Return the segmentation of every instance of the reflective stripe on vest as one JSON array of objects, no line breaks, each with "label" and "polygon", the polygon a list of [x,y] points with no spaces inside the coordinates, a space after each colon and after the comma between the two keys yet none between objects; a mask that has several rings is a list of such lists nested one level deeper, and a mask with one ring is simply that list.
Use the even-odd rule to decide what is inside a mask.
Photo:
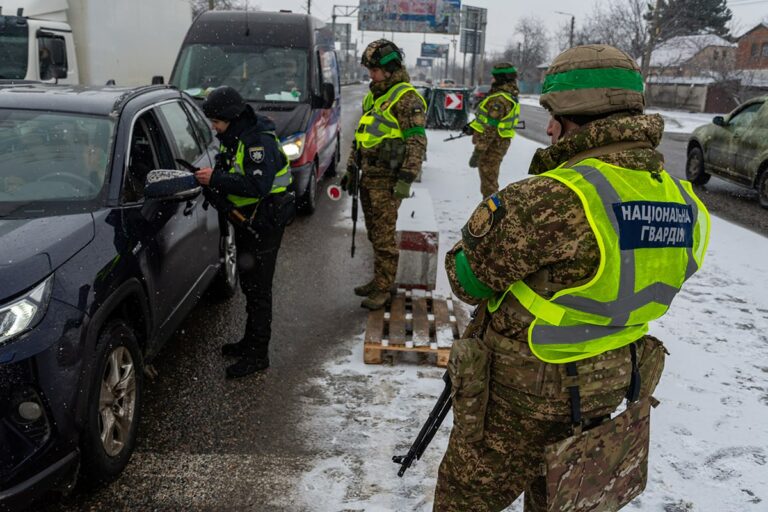
[{"label": "reflective stripe on vest", "polygon": [[[518,124],[520,109],[519,105],[510,94],[502,91],[490,95],[480,103],[477,110],[476,117],[470,124],[473,129],[479,133],[483,133],[486,125],[496,128],[500,136],[506,138],[513,138],[515,135],[514,127]],[[489,116],[486,106],[489,100],[499,96],[503,97],[512,104],[512,108],[508,114],[499,121]]]},{"label": "reflective stripe on vest", "polygon": [[522,281],[515,282],[500,296],[489,303],[488,309],[493,313],[510,291],[535,318],[528,330],[528,341],[532,352],[544,362],[563,363],[584,359],[632,343],[648,331],[648,322],[665,314],[684,282],[700,268],[708,242],[710,223],[708,211],[694,193],[689,182],[674,179],[665,172],[660,173],[662,182],[655,181],[648,172],[622,169],[594,159],[588,159],[572,169],[560,168],[540,175],[555,179],[570,188],[579,196],[600,250],[600,263],[595,276],[583,285],[558,291],[550,300],[542,297]]},{"label": "reflective stripe on vest", "polygon": [[[262,132],[269,133],[276,138],[275,139],[278,148],[285,158],[286,163],[284,167],[277,172],[275,176],[269,194],[275,194],[286,191],[292,180],[292,175],[288,158],[285,155],[279,140],[272,132]],[[232,168],[231,166],[229,173],[238,173],[245,176],[243,165],[245,154],[245,147],[242,141],[238,141],[238,145]],[[245,206],[258,203],[261,198],[247,197],[232,194],[228,194],[226,198],[238,208]],[[219,152],[224,152],[226,149],[222,145]]]},{"label": "reflective stripe on vest", "polygon": [[403,81],[391,87],[385,94],[374,100],[373,95],[370,91],[363,100],[363,114],[359,122],[355,137],[357,147],[371,148],[388,138],[404,138],[398,122],[391,112],[392,108],[406,92],[413,91],[422,102],[426,111],[426,102],[411,84]]}]

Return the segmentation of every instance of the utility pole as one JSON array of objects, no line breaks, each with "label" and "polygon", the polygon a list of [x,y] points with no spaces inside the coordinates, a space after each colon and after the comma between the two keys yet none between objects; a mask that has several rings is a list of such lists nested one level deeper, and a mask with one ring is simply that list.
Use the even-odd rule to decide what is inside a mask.
[{"label": "utility pole", "polygon": [[307,0],[307,14],[311,14],[311,0]]},{"label": "utility pole", "polygon": [[570,16],[571,18],[570,24],[569,41],[569,48],[572,48],[574,43],[574,34],[575,20],[575,16],[571,13],[559,11],[554,11],[555,13]]}]

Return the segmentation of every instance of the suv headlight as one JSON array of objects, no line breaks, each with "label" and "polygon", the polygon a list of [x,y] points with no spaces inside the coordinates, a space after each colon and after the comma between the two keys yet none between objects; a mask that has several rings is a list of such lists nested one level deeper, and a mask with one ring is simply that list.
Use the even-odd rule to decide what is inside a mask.
[{"label": "suv headlight", "polygon": [[53,273],[51,275],[25,294],[8,304],[0,305],[0,347],[14,337],[34,327],[42,319],[48,306],[53,280]]},{"label": "suv headlight", "polygon": [[306,134],[300,134],[298,135],[294,135],[288,138],[282,143],[282,148],[290,162],[299,159],[302,155],[304,150]]}]

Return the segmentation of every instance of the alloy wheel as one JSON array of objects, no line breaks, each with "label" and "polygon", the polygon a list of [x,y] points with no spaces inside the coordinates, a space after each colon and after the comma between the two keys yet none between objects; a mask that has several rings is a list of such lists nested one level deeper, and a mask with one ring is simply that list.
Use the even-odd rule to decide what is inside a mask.
[{"label": "alloy wheel", "polygon": [[123,346],[118,346],[109,354],[102,379],[99,402],[99,428],[102,445],[106,453],[111,457],[115,457],[123,450],[130,434],[132,424],[135,418],[136,404],[136,377],[134,361],[129,350]]}]

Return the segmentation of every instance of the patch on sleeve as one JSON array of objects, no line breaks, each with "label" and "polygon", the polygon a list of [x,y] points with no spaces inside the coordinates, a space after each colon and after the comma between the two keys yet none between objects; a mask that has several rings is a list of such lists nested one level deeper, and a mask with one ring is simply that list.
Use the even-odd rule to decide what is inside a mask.
[{"label": "patch on sleeve", "polygon": [[260,163],[264,161],[265,155],[265,151],[264,146],[255,146],[248,148],[248,153],[252,161],[256,163]]},{"label": "patch on sleeve", "polygon": [[477,239],[482,238],[490,232],[494,222],[494,212],[498,211],[499,201],[495,195],[492,195],[483,202],[473,213],[466,225],[466,231],[471,237]]}]

